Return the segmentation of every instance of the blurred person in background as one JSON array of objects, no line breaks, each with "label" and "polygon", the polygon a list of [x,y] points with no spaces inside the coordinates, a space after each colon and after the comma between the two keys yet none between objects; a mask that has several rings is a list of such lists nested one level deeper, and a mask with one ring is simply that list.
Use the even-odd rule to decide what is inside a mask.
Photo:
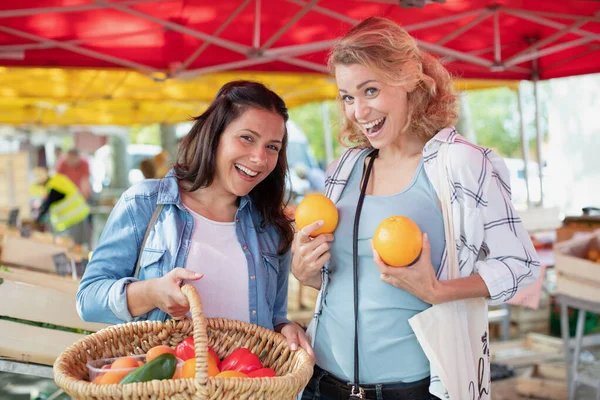
[{"label": "blurred person in background", "polygon": [[143,175],[145,179],[152,179],[157,178],[157,171],[156,166],[152,159],[143,159],[139,164],[139,168]]},{"label": "blurred person in background", "polygon": [[78,149],[72,148],[63,156],[58,159],[56,166],[56,172],[67,177],[76,185],[80,192],[86,200],[89,200],[92,194],[92,191],[90,183],[90,169],[88,161],[82,157]]},{"label": "blurred person in background", "polygon": [[296,165],[294,169],[299,178],[303,179],[309,182],[310,187],[309,188],[310,192],[315,192],[322,193],[325,188],[325,176],[324,172],[320,169],[316,168],[310,168],[302,163],[297,165]]},{"label": "blurred person in background", "polygon": [[170,171],[171,167],[170,162],[170,158],[169,153],[164,148],[160,153],[154,156],[152,160],[154,164],[156,170],[155,174],[155,178],[161,178],[165,177],[168,172]]},{"label": "blurred person in background", "polygon": [[45,215],[49,212],[53,232],[60,234],[64,233],[71,237],[75,243],[81,245],[90,243],[90,231],[88,217],[90,213],[90,209],[84,198],[75,184],[65,175],[57,173],[50,177],[47,168],[39,167],[34,170],[36,183],[43,186],[45,190],[45,197],[39,209],[35,224],[41,225]]}]

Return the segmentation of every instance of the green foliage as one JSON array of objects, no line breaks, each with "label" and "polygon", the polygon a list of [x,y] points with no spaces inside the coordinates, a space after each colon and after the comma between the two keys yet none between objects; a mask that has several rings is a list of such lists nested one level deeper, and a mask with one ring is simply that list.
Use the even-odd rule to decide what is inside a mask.
[{"label": "green foliage", "polygon": [[[322,106],[322,102],[310,103],[290,109],[290,119],[296,123],[304,132],[315,153],[315,155],[319,163],[324,163],[326,158],[323,119]],[[342,148],[337,141],[337,134],[339,130],[339,107],[335,101],[326,101],[329,111],[329,115],[334,153],[334,158],[342,154]]]},{"label": "green foliage", "polygon": [[[467,92],[467,100],[471,113],[472,125],[479,145],[496,149],[503,157],[522,158],[520,131],[520,123],[517,92],[506,88],[491,89]],[[521,94],[523,101],[523,116],[525,123],[525,134],[529,143],[530,159],[534,159],[536,144],[535,134],[536,130],[535,123],[535,101],[533,95],[533,83],[524,81],[521,85]],[[545,82],[539,82],[538,87],[538,93],[540,105],[540,124],[541,132],[545,137],[547,134],[547,122],[548,118],[546,105],[550,97],[550,86]]]},{"label": "green foliage", "polygon": [[130,144],[142,144],[157,145],[161,145],[160,127],[157,123],[152,125],[144,126],[135,126],[130,128],[129,133]]}]

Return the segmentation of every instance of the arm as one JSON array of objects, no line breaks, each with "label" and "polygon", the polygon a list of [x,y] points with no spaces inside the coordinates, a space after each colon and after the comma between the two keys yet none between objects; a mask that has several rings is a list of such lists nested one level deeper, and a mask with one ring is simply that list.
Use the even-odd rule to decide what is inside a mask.
[{"label": "arm", "polygon": [[[129,313],[127,301],[127,284],[138,281],[133,276],[142,238],[136,228],[136,224],[131,213],[128,208],[127,200],[122,196],[111,213],[90,263],[87,267],[80,283],[77,295],[77,310],[83,320],[110,323],[120,323],[133,320],[133,316]],[[143,319],[143,314],[137,319]]]},{"label": "arm", "polygon": [[291,250],[284,255],[280,257],[279,269],[277,281],[277,292],[273,308],[273,326],[276,327],[291,323],[287,318],[288,292],[288,283],[291,259]]},{"label": "arm", "polygon": [[[483,248],[487,251],[485,260],[477,261],[474,270],[479,274],[489,290],[489,304],[493,305],[500,304],[509,300],[520,290],[532,284],[538,277],[540,273],[540,263],[528,233],[524,227],[511,201],[508,183],[497,174],[493,172],[488,190],[488,205],[482,212],[484,227],[484,237]],[[500,158],[500,168],[505,167],[503,162]],[[500,157],[492,153],[490,157]]]},{"label": "arm", "polygon": [[53,189],[52,188],[50,192],[43,202],[40,207],[38,215],[36,222],[40,223],[39,222],[48,211],[51,205],[56,202],[62,200],[65,196],[64,194]]}]

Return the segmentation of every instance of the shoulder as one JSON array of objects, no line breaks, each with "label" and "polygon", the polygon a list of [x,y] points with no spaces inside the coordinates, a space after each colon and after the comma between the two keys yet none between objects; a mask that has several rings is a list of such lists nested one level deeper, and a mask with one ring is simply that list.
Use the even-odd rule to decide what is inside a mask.
[{"label": "shoulder", "polygon": [[510,186],[509,173],[503,158],[495,151],[491,149],[473,144],[460,136],[457,136],[448,149],[448,162],[450,166],[450,175],[455,188],[466,195],[466,198],[472,198],[475,202],[473,207],[486,206],[488,203],[488,190],[492,182],[496,181],[501,185],[504,190],[510,192]]},{"label": "shoulder", "polygon": [[150,180],[145,180],[130,187],[122,194],[120,199],[113,211],[117,211],[117,215],[128,214],[133,220],[142,222],[150,219],[156,207],[159,192],[160,182],[162,180],[156,179],[152,179]]},{"label": "shoulder", "polygon": [[129,200],[139,198],[153,197],[158,195],[161,179],[146,179],[132,186],[125,191],[122,196],[125,199]]},{"label": "shoulder", "polygon": [[356,147],[345,150],[344,153],[340,157],[332,162],[328,167],[326,171],[326,176],[331,176],[340,168],[348,166],[352,167],[360,157],[362,155],[371,150],[371,148],[367,147]]},{"label": "shoulder", "polygon": [[460,135],[456,135],[455,139],[450,145],[448,149],[448,157],[453,177],[464,180],[474,180],[481,182],[490,176],[494,167],[490,158],[494,156],[495,152],[488,148],[471,143]]}]

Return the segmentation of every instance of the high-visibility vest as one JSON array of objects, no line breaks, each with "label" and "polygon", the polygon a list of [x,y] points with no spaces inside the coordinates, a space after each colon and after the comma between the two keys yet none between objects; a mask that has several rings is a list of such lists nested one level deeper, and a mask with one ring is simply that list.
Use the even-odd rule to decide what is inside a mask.
[{"label": "high-visibility vest", "polygon": [[87,218],[90,212],[90,209],[77,187],[69,178],[61,174],[56,174],[49,179],[45,186],[48,192],[53,189],[65,195],[65,197],[59,201],[52,203],[50,207],[50,220],[54,230],[59,232],[63,231]]}]

